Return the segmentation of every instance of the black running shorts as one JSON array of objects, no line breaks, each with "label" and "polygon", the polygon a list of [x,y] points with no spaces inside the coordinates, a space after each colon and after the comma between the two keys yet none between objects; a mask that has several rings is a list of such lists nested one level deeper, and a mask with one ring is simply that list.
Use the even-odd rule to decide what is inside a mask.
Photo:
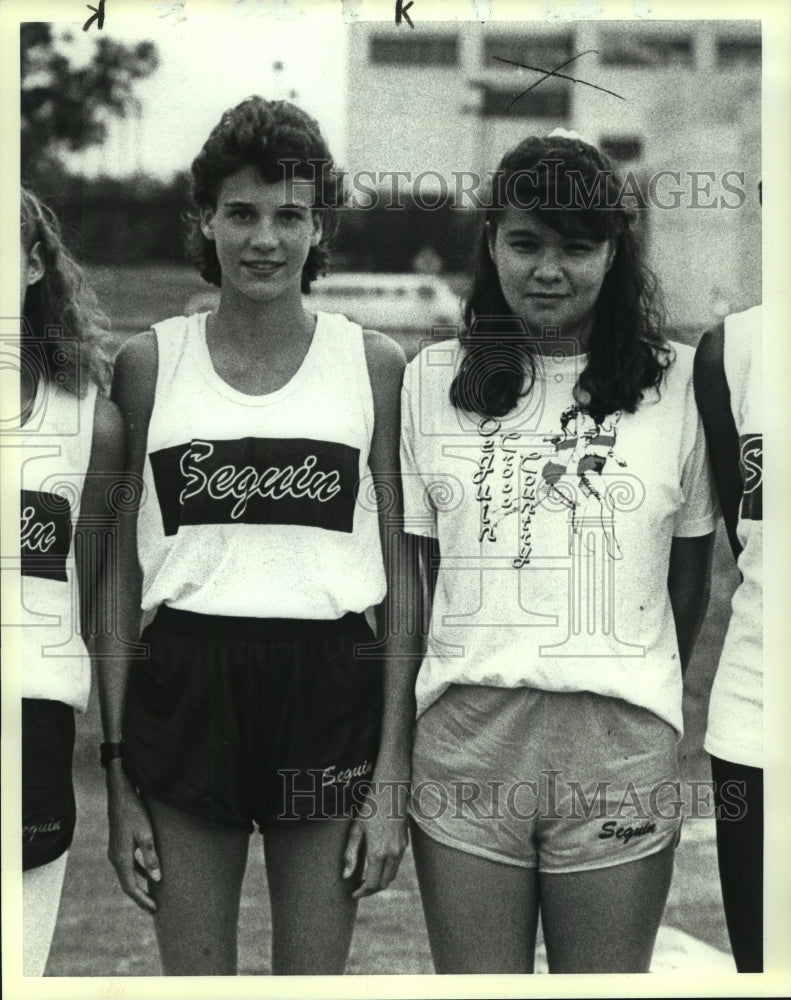
[{"label": "black running shorts", "polygon": [[261,827],[350,815],[364,796],[365,783],[370,781],[379,744],[382,698],[382,663],[373,653],[374,637],[363,615],[349,614],[337,621],[237,618],[196,614],[162,606],[142,636],[150,655],[131,667],[124,716],[125,768],[141,794],[210,821],[254,830],[253,821]]},{"label": "black running shorts", "polygon": [[22,823],[23,871],[51,863],[69,849],[75,831],[76,809],[72,777],[72,764],[75,736],[74,708],[61,702],[42,699],[22,699]]}]

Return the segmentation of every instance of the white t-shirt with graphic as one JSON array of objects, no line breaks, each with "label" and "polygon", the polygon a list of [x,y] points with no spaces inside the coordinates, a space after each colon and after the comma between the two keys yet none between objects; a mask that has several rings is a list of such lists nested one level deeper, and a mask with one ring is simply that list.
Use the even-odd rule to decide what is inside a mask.
[{"label": "white t-shirt with graphic", "polygon": [[556,691],[586,690],[640,704],[682,731],[682,678],[667,580],[672,537],[706,535],[714,529],[716,512],[705,442],[692,391],[693,349],[673,344],[676,356],[658,391],[648,390],[636,414],[613,413],[599,424],[576,407],[572,392],[586,359],[582,356],[539,358],[535,385],[509,415],[492,420],[454,408],[448,393],[462,355],[458,340],[426,347],[407,367],[403,392],[402,464],[407,532],[437,537],[441,554],[428,646],[416,686],[418,715],[427,709],[451,683],[535,688]]}]

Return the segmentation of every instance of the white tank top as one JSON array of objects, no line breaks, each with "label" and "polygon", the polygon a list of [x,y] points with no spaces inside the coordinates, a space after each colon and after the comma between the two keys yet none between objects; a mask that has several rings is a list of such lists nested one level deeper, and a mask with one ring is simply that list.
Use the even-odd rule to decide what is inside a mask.
[{"label": "white tank top", "polygon": [[31,415],[21,434],[21,535],[20,544],[22,597],[19,624],[22,628],[22,697],[27,698],[57,700],[83,711],[87,704],[90,687],[90,659],[79,630],[79,597],[74,558],[74,530],[78,520],[83,486],[90,459],[97,388],[93,385],[82,399],[55,384],[40,382]]},{"label": "white tank top", "polygon": [[705,748],[716,757],[748,766],[762,767],[762,419],[761,306],[725,318],[724,365],[730,393],[732,410],[740,441],[740,462],[744,485],[736,532],[743,547],[737,562],[743,578],[732,599],[732,613],[711,695]]},{"label": "white tank top", "polygon": [[142,608],[148,612],[161,604],[202,614],[329,620],[379,604],[386,590],[376,507],[366,486],[374,413],[361,328],[340,315],[319,313],[311,346],[300,368],[286,386],[268,395],[249,395],[235,390],[217,375],[207,348],[206,313],[187,318],[177,317],[156,325],[158,372],[155,400],[149,426],[144,474],[146,493],[138,521],[138,549],[143,575]]}]

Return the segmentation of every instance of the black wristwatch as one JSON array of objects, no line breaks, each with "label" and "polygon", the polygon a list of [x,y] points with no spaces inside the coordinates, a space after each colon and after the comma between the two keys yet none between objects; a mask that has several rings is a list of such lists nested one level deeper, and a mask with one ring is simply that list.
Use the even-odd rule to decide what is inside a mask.
[{"label": "black wristwatch", "polygon": [[103,768],[107,767],[110,761],[123,758],[125,746],[123,740],[116,742],[100,742],[100,764]]}]

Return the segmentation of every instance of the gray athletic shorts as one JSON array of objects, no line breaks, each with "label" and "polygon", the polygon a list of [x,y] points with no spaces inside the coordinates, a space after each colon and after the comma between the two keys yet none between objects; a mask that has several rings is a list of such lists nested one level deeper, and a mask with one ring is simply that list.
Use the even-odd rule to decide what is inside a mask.
[{"label": "gray athletic shorts", "polygon": [[587,692],[558,693],[526,688],[512,689],[454,684],[418,719],[414,749],[411,817],[427,835],[448,846],[499,862],[556,873],[603,868],[644,857],[678,841],[681,823],[681,802],[677,757],[678,732],[650,711],[624,701]]}]

